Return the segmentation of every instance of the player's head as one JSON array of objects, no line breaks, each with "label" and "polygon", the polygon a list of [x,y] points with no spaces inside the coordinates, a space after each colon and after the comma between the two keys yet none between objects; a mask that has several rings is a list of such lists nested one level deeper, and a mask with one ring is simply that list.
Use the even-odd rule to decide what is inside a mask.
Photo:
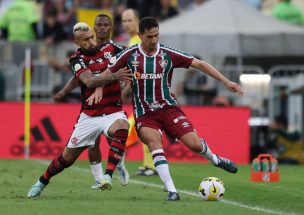
[{"label": "player's head", "polygon": [[73,32],[75,40],[75,44],[81,48],[85,53],[91,55],[97,53],[97,47],[96,42],[94,36],[94,34],[92,30],[86,23],[82,22],[77,22],[73,27]]},{"label": "player's head", "polygon": [[122,24],[123,28],[126,32],[132,36],[137,34],[138,32],[139,19],[139,15],[138,11],[137,11],[133,9],[127,9],[123,12],[122,17]]},{"label": "player's head", "polygon": [[143,45],[144,50],[152,51],[158,48],[157,47],[157,46],[159,38],[159,26],[157,20],[153,17],[145,17],[140,21],[139,26],[139,32],[138,34],[142,42],[142,47]]},{"label": "player's head", "polygon": [[104,14],[100,14],[95,18],[94,27],[94,31],[96,35],[97,43],[101,43],[110,39],[111,34],[113,25],[112,20],[108,15]]}]

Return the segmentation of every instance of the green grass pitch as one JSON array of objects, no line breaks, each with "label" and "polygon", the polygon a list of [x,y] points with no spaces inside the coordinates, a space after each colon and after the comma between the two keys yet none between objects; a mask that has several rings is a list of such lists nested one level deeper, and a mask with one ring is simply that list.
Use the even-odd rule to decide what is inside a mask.
[{"label": "green grass pitch", "polygon": [[[103,192],[89,189],[94,181],[87,161],[78,161],[71,167],[52,179],[50,183],[43,192],[40,198],[33,200],[26,197],[27,192],[47,167],[48,161],[28,160],[0,160],[0,214],[7,215],[63,214],[68,215],[98,214],[111,215],[142,215],[151,214],[155,215],[168,214],[180,215],[201,214],[234,214],[258,214],[304,214],[304,166],[279,166],[282,180],[278,183],[254,183],[249,180],[249,166],[239,166],[238,174],[230,174],[209,164],[170,163],[170,172],[181,197],[181,202],[169,202],[165,201],[167,194],[163,190],[163,186],[158,176],[146,177],[131,175],[129,185],[124,187],[120,185],[117,175],[113,181],[113,190]],[[198,196],[197,191],[200,181],[207,176],[214,176],[223,180],[226,190],[223,202],[205,202]],[[136,172],[140,162],[125,162],[131,174]]]}]

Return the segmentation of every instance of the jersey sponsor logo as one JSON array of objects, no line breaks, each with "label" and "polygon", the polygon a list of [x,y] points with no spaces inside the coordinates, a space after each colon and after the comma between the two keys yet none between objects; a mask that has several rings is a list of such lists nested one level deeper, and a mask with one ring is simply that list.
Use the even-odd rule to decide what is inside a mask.
[{"label": "jersey sponsor logo", "polygon": [[143,79],[148,80],[159,79],[163,79],[164,75],[165,74],[159,73],[161,74],[145,74],[147,73],[140,74],[139,72],[135,72],[134,75],[135,79],[138,80]]},{"label": "jersey sponsor logo", "polygon": [[74,69],[76,72],[81,69],[81,65],[77,63],[77,64],[74,65]]},{"label": "jersey sponsor logo", "polygon": [[104,55],[104,57],[110,60],[112,57],[112,56],[111,52],[105,52]]},{"label": "jersey sponsor logo", "polygon": [[159,61],[160,66],[164,69],[167,65],[168,63],[168,61],[166,60],[163,60]]}]

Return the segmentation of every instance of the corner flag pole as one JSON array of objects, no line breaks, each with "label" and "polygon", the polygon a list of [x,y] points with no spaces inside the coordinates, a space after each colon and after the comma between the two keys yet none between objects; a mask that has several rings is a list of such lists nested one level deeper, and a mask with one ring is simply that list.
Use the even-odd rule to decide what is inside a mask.
[{"label": "corner flag pole", "polygon": [[25,52],[25,87],[24,106],[25,107],[24,112],[24,157],[25,159],[29,159],[30,155],[30,149],[29,151],[30,141],[30,97],[31,73],[31,51],[28,47]]}]

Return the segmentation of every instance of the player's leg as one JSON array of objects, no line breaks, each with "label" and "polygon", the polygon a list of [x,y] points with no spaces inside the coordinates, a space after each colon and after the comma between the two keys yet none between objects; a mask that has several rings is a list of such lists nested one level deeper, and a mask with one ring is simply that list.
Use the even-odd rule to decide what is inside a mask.
[{"label": "player's leg", "polygon": [[98,135],[97,139],[96,137],[95,145],[92,147],[88,149],[88,156],[90,164],[92,174],[93,174],[95,180],[95,184],[94,184],[90,187],[93,189],[98,189],[103,176],[102,159],[101,153],[100,150],[100,135]]},{"label": "player's leg", "polygon": [[190,149],[194,152],[198,153],[202,156],[209,160],[212,164],[225,170],[232,173],[237,173],[237,166],[233,162],[228,159],[224,158],[212,153],[208,145],[204,140],[199,138],[192,125],[190,121],[186,117],[182,110],[176,107],[173,107],[166,110],[166,114],[163,116],[165,117],[164,122],[165,129],[168,134],[173,137],[177,137],[179,139]]},{"label": "player's leg", "polygon": [[167,162],[162,145],[162,137],[160,131],[149,127],[141,127],[139,131],[139,134],[142,141],[148,145],[150,151],[154,161],[154,164],[158,173],[168,192],[168,196],[167,200],[172,201],[179,200],[179,196],[176,189],[173,181],[170,174],[168,162]]},{"label": "player's leg", "polygon": [[145,176],[150,176],[157,175],[156,169],[155,169],[153,160],[151,154],[147,145],[143,143],[143,168],[139,169],[138,175]]},{"label": "player's leg", "polygon": [[198,153],[207,159],[215,166],[223,169],[231,173],[236,173],[237,171],[237,167],[235,163],[228,159],[215,154],[213,154],[205,140],[199,138],[195,132],[190,132],[186,134],[184,134],[181,138],[180,136],[181,141],[193,151]]},{"label": "player's leg", "polygon": [[[101,184],[100,188],[101,190],[108,189],[112,189],[112,177],[113,173],[121,159],[123,158],[125,150],[125,145],[128,135],[129,124],[125,115],[123,112],[119,112],[106,116],[105,123],[109,125],[103,132],[108,136],[110,136],[112,140],[109,149],[108,161],[104,177]],[[125,174],[122,179],[123,179],[122,184],[125,185],[128,183],[129,177],[125,167],[123,170]]]},{"label": "player's leg", "polygon": [[52,161],[47,168],[44,173],[32,187],[29,192],[28,191],[27,197],[32,198],[38,197],[46,186],[47,186],[51,178],[56,175],[63,171],[66,167],[67,168],[73,164],[80,154],[85,148],[86,147],[76,148],[68,148],[66,147],[63,153],[54,159]]},{"label": "player's leg", "polygon": [[94,146],[96,138],[100,134],[102,123],[100,123],[100,117],[90,117],[83,113],[81,113],[75,126],[74,125],[74,130],[63,153],[59,156],[53,160],[43,175],[39,179],[36,184],[32,187],[28,194],[28,197],[35,197],[39,196],[43,189],[49,182],[50,178],[56,175],[73,164],[83,150],[85,150],[87,147]]}]

